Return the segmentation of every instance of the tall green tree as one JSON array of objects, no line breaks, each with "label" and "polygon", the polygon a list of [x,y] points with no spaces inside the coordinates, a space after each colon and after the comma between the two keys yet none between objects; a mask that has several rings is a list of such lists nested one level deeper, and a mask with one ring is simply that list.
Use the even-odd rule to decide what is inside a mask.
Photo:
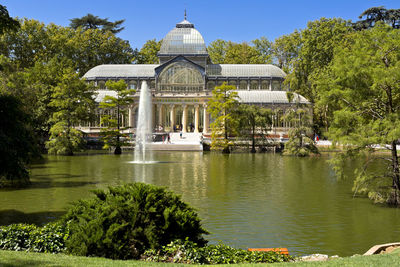
[{"label": "tall green tree", "polygon": [[315,132],[327,131],[329,120],[324,116],[329,113],[325,110],[329,109],[329,105],[324,105],[320,101],[319,89],[316,84],[316,81],[320,75],[329,65],[334,55],[334,49],[342,43],[345,39],[346,35],[350,33],[352,29],[349,22],[337,18],[331,19],[321,18],[320,20],[309,22],[306,29],[300,31],[300,46],[297,57],[292,60],[293,67],[292,72],[288,74],[285,81],[291,89],[305,97],[314,105],[314,112],[313,116],[314,128]]},{"label": "tall green tree", "polygon": [[139,64],[158,64],[159,60],[157,54],[161,48],[162,40],[158,41],[155,40],[157,39],[151,39],[153,40],[148,40],[143,46],[137,54],[136,59],[136,63]]},{"label": "tall green tree", "polygon": [[210,56],[211,60],[214,64],[263,64],[272,62],[271,49],[271,43],[264,37],[260,37],[262,38],[253,40],[250,44],[246,42],[240,43],[218,39],[210,43],[207,49]]},{"label": "tall green tree", "polygon": [[286,155],[292,155],[302,157],[308,156],[311,154],[319,154],[318,148],[317,148],[313,139],[313,131],[311,122],[310,111],[306,109],[300,108],[288,109],[282,119],[291,123],[291,128],[289,131],[289,139],[285,146],[283,153]]},{"label": "tall green tree", "polygon": [[356,30],[362,30],[371,28],[375,26],[379,22],[383,22],[396,29],[400,28],[400,9],[386,9],[383,5],[378,7],[372,7],[367,9],[360,14],[359,18],[360,20],[353,23],[353,28]]},{"label": "tall green tree", "polygon": [[4,33],[6,31],[13,31],[17,30],[20,26],[19,21],[10,17],[9,13],[6,7],[2,5],[0,5],[0,35]]},{"label": "tall green tree", "polygon": [[20,70],[34,66],[36,62],[42,62],[46,63],[55,58],[58,60],[65,59],[69,59],[72,67],[82,76],[90,69],[98,65],[105,64],[127,64],[132,62],[134,56],[134,52],[128,42],[117,37],[111,31],[104,31],[97,29],[89,29],[85,31],[75,30],[68,27],[64,27],[53,24],[46,25],[36,20],[25,19],[21,21],[21,27],[18,31],[8,32],[0,36],[0,53],[12,60]]},{"label": "tall green tree", "polygon": [[251,138],[252,144],[251,153],[256,153],[256,137],[257,135],[261,136],[265,135],[270,128],[272,124],[271,115],[271,110],[260,106],[244,104],[240,104],[236,112],[238,117],[239,122],[238,127],[240,136],[249,137]]},{"label": "tall green tree", "polygon": [[74,29],[82,28],[83,30],[94,29],[100,29],[104,31],[109,31],[115,34],[120,32],[125,28],[121,26],[123,25],[121,24],[125,22],[125,19],[112,22],[107,19],[109,18],[101,18],[88,13],[88,14],[80,18],[75,18],[71,19],[70,27]]},{"label": "tall green tree", "polygon": [[29,183],[29,176],[28,165],[37,152],[35,145],[35,140],[32,129],[30,127],[30,119],[27,113],[23,110],[21,102],[16,97],[0,93],[0,177],[0,188],[5,187],[10,187],[23,186]]},{"label": "tall green tree", "polygon": [[232,144],[229,140],[229,135],[230,135],[236,132],[238,121],[236,117],[235,118],[235,113],[238,107],[238,95],[236,91],[234,91],[236,88],[225,83],[224,82],[221,86],[217,86],[213,89],[211,98],[208,103],[208,111],[211,115],[214,120],[211,124],[212,134],[212,140],[211,147],[214,149],[222,149],[222,153],[230,153],[230,148]]},{"label": "tall green tree", "polygon": [[263,36],[263,37],[251,41],[252,44],[259,54],[260,60],[260,61],[264,63],[260,63],[262,64],[268,64],[272,63],[272,44],[267,38]]},{"label": "tall green tree", "polygon": [[[121,116],[127,116],[127,108],[133,101],[132,95],[135,93],[135,90],[127,88],[127,84],[124,80],[114,81],[106,81],[106,87],[116,93],[116,96],[106,95],[100,104],[100,108],[109,113],[101,116],[101,124],[107,127],[102,130],[103,139],[105,143],[104,149],[114,147],[114,154],[121,154],[121,147],[127,144],[125,140],[121,139],[128,136],[122,132],[127,128],[122,127],[121,120]],[[115,111],[115,116],[111,115]]]},{"label": "tall green tree", "polygon": [[83,133],[75,128],[82,122],[90,120],[90,115],[94,110],[95,106],[94,95],[94,88],[83,80],[71,69],[64,69],[61,82],[55,87],[52,95],[52,99],[49,105],[56,108],[56,110],[53,114],[52,119],[53,124],[50,130],[50,139],[46,144],[49,153],[54,154],[73,155],[74,152],[83,149]]},{"label": "tall green tree", "polygon": [[227,41],[220,39],[214,40],[216,41],[211,42],[207,48],[211,61],[215,64],[221,64],[225,63],[225,59],[227,46]]},{"label": "tall green tree", "polygon": [[299,31],[295,30],[292,34],[286,35],[281,36],[274,41],[272,45],[272,50],[273,60],[276,65],[280,68],[287,73],[291,73],[293,69],[293,65],[297,57],[301,46],[300,33]]},{"label": "tall green tree", "polygon": [[[345,159],[353,156],[366,155],[364,165],[355,169],[354,194],[366,194],[376,202],[384,202],[400,207],[400,176],[398,152],[396,146],[400,137],[400,131],[398,125],[400,125],[400,30],[394,29],[382,23],[377,23],[373,28],[352,34],[347,43],[337,49],[328,75],[324,76],[324,83],[325,89],[322,93],[336,103],[336,109],[334,113],[334,119],[329,130],[330,137],[344,146],[346,152],[337,156],[334,161],[336,171],[341,176]],[[390,153],[373,156],[378,150],[377,145],[387,149]]]}]

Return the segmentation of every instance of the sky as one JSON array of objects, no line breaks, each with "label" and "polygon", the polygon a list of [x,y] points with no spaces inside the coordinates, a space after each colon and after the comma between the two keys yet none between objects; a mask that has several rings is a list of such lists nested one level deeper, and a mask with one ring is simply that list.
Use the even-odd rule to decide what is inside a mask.
[{"label": "sky", "polygon": [[400,9],[400,0],[329,0],[296,0],[242,0],[148,0],[144,1],[130,0],[0,0],[0,4],[6,6],[12,17],[36,19],[47,24],[52,23],[64,26],[68,26],[72,18],[82,17],[89,13],[113,21],[122,19],[126,20],[123,25],[125,29],[117,36],[129,41],[132,47],[140,49],[147,40],[153,39],[160,40],[183,19],[185,8],[187,12],[187,18],[203,36],[207,45],[217,39],[230,40],[236,42],[250,41],[264,36],[271,41],[280,36],[291,33],[296,29],[302,29],[306,27],[308,21],[316,20],[322,17],[330,18],[339,17],[348,20],[356,21],[361,13],[368,8],[376,6],[383,6],[389,9]]}]

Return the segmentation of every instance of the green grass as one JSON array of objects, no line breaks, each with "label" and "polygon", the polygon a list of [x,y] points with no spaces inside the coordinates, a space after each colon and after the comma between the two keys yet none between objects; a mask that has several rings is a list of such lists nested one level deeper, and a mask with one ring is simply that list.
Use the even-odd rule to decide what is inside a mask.
[{"label": "green grass", "polygon": [[[160,267],[196,266],[194,265],[175,264],[165,263],[157,263],[128,260],[130,261],[112,260],[101,258],[78,257],[60,254],[53,254],[33,253],[9,251],[0,250],[0,267],[17,266],[100,266],[109,266],[114,267],[121,266]],[[344,266],[348,267],[357,266],[400,266],[400,252],[395,253],[384,255],[360,256],[341,258],[336,259],[325,262],[278,263],[274,264],[248,264],[226,265],[212,265],[215,266],[221,266],[248,267],[252,266],[256,267],[265,266],[288,267],[301,266],[335,266],[340,267]]]}]

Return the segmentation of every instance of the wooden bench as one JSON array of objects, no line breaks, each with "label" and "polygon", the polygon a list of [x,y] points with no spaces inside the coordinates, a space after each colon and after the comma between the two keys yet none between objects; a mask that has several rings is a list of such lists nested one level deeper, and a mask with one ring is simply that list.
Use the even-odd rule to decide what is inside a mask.
[{"label": "wooden bench", "polygon": [[252,251],[267,252],[273,251],[284,255],[289,255],[289,252],[287,248],[248,248],[248,251]]}]

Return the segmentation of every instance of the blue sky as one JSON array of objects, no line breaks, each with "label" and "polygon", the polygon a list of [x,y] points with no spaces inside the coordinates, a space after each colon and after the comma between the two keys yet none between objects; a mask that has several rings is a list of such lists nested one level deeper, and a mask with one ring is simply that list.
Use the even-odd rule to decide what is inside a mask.
[{"label": "blue sky", "polygon": [[68,26],[71,18],[80,17],[90,13],[103,18],[107,17],[112,21],[120,19],[126,19],[124,25],[126,29],[117,35],[130,42],[131,46],[140,48],[148,39],[161,39],[179,22],[183,19],[184,8],[187,9],[188,20],[193,23],[203,36],[207,44],[218,38],[237,42],[248,41],[264,36],[272,40],[282,35],[291,33],[296,29],[301,29],[306,27],[308,21],[314,20],[324,17],[339,17],[356,21],[359,14],[369,7],[378,6],[384,6],[388,8],[400,8],[400,0],[379,1],[371,0],[333,0],[329,1],[295,0],[280,1],[264,0],[246,0],[242,1],[234,0],[227,1],[223,0],[150,0],[146,1],[126,0],[70,0],[66,1],[52,0],[4,0],[0,3],[6,6],[11,16],[32,18],[43,22],[47,24],[52,22],[59,25]]}]

